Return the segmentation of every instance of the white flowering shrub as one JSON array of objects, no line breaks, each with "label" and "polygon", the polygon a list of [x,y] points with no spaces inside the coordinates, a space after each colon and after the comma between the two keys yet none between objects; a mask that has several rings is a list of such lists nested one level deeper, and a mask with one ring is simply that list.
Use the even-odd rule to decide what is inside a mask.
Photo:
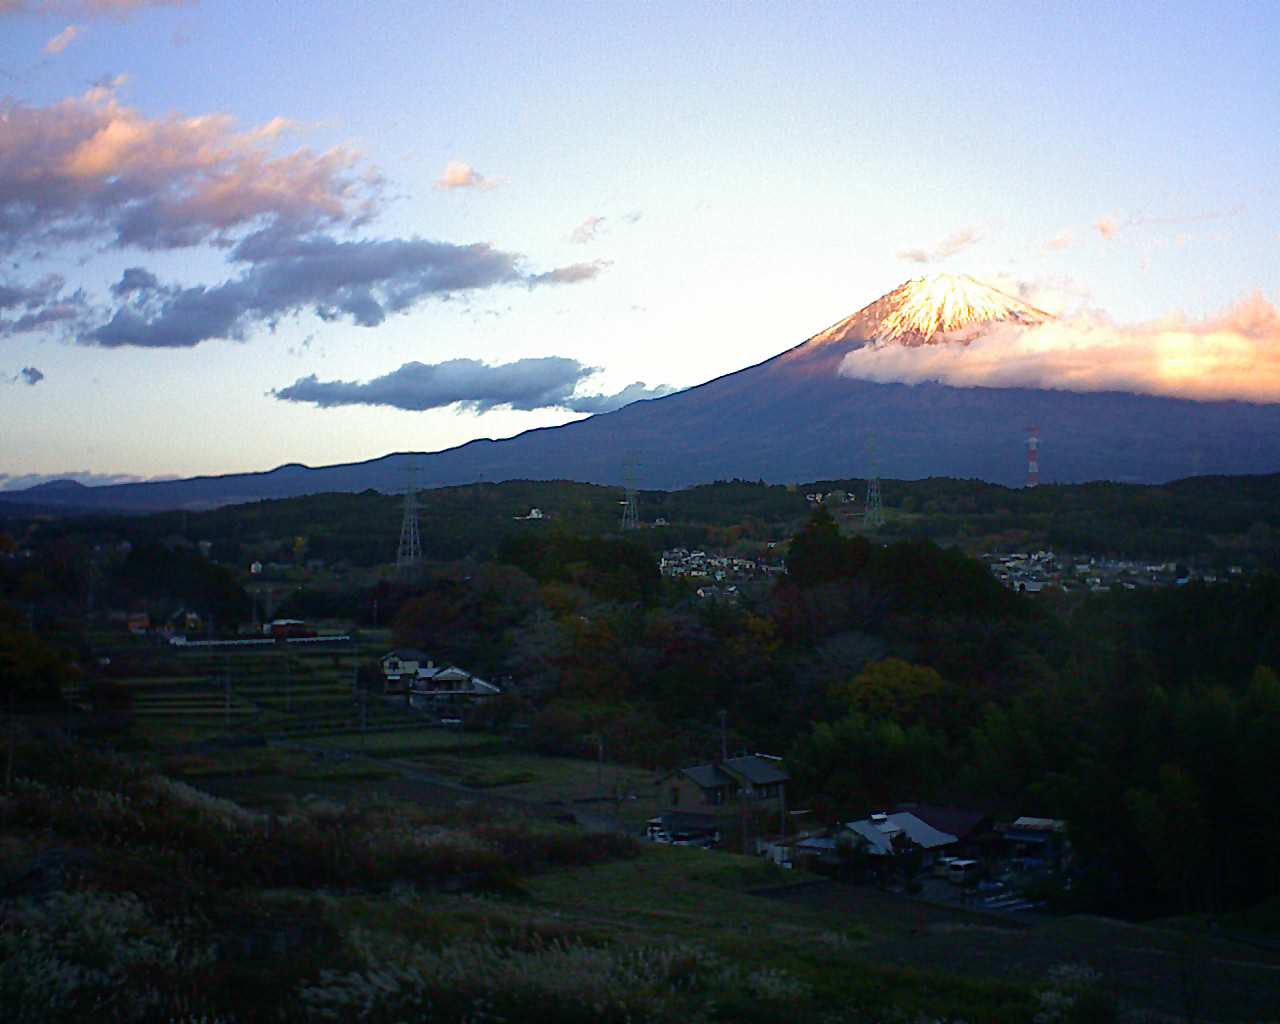
[{"label": "white flowering shrub", "polygon": [[481,1011],[515,1019],[531,1014],[567,1021],[698,1022],[709,1012],[717,991],[733,989],[778,1004],[794,1003],[810,994],[805,986],[776,970],[746,970],[696,946],[644,947],[591,947],[570,941],[533,942],[533,949],[514,949],[489,940],[462,940],[437,949],[353,935],[352,948],[365,967],[357,971],[323,971],[317,984],[302,988],[302,1003],[319,1018],[336,1020],[393,1021],[435,1015],[477,1019]]},{"label": "white flowering shrub", "polygon": [[160,800],[164,800],[195,811],[231,828],[240,827],[245,828],[260,827],[266,822],[267,816],[259,812],[251,811],[232,801],[214,796],[187,784],[162,775],[151,775],[142,782],[142,788]]},{"label": "white flowering shrub", "polygon": [[1101,990],[1102,973],[1086,965],[1063,963],[1049,968],[1047,985],[1037,992],[1038,1010],[1033,1019],[1035,1024],[1070,1024],[1075,1021],[1097,1022],[1116,1017],[1115,1007]]},{"label": "white flowering shrub", "polygon": [[156,920],[135,896],[84,892],[57,893],[42,901],[21,900],[11,907],[0,926],[0,1001],[8,1024],[86,1020],[102,1017],[118,1021],[153,1020],[171,998],[154,984],[156,978],[205,968],[212,963],[212,950],[183,943],[170,927]]}]

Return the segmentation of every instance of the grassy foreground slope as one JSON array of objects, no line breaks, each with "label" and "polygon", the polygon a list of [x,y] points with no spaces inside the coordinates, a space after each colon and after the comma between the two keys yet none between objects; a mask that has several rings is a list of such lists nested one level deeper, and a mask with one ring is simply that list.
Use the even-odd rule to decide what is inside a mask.
[{"label": "grassy foreground slope", "polygon": [[[16,748],[17,781],[0,803],[0,999],[10,1020],[279,1020],[776,1021],[779,1016],[826,1021],[1004,1021],[1116,1019],[1117,1008],[1155,1019],[1259,1020],[1280,1004],[1280,958],[1184,934],[1077,917],[1020,924],[782,872],[756,859],[694,849],[658,847],[562,824],[545,808],[455,787],[444,788],[376,771],[317,774],[311,760],[291,751],[255,754],[243,774],[217,773],[218,759],[196,754],[113,755],[53,739],[26,738]],[[169,774],[218,785],[221,798]]]}]

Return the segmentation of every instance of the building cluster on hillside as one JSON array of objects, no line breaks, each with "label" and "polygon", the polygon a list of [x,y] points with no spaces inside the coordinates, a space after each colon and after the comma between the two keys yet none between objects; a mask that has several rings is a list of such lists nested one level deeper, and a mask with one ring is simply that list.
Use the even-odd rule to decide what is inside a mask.
[{"label": "building cluster on hillside", "polygon": [[1155,563],[1131,559],[1113,559],[1089,556],[1057,555],[1051,550],[1003,554],[988,553],[981,556],[994,576],[1012,590],[1035,593],[1051,587],[1069,592],[1076,591],[1106,592],[1115,589],[1133,589],[1184,585],[1192,581],[1212,582],[1243,575],[1241,566],[1232,566],[1223,574],[1195,569],[1174,561]]},{"label": "building cluster on hillside", "polygon": [[827,506],[848,504],[856,502],[856,496],[850,492],[839,490],[827,492],[819,492],[807,493],[805,496],[810,505],[827,505]]},{"label": "building cluster on hillside", "polygon": [[[1038,908],[998,879],[1062,872],[1072,858],[1064,820],[1023,816],[1011,822],[998,822],[983,812],[908,802],[892,812],[880,812],[826,829],[784,837],[762,837],[756,841],[756,853],[785,867],[802,866],[822,872],[885,879],[904,870],[918,878],[933,878],[968,887],[977,883],[984,909],[1016,912]],[[933,891],[933,898],[952,899],[945,891]]]},{"label": "building cluster on hillside", "polygon": [[[1062,872],[1072,860],[1065,821],[1027,816],[1002,822],[982,810],[914,803],[900,803],[894,809],[823,828],[790,830],[808,811],[788,813],[786,788],[791,778],[779,756],[745,753],[667,772],[656,780],[661,811],[648,821],[645,836],[653,842],[714,848],[727,838],[741,836],[743,848],[787,868],[802,867],[822,873],[887,880],[896,874],[944,880],[969,889],[984,879]],[[1013,894],[1002,882],[984,881],[982,885],[985,908],[995,910],[1032,910],[1034,904]]]},{"label": "building cluster on hillside", "polygon": [[704,577],[719,583],[748,580],[763,577],[780,575],[786,571],[782,563],[770,563],[748,558],[712,554],[699,550],[692,551],[682,548],[673,548],[662,552],[659,568],[662,575],[669,577]]}]

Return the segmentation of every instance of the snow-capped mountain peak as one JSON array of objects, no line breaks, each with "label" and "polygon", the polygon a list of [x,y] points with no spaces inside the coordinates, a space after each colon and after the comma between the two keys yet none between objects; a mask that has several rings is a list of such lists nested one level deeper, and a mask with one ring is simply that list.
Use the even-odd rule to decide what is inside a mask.
[{"label": "snow-capped mountain peak", "polygon": [[992,323],[1009,322],[1030,326],[1052,319],[1051,315],[968,275],[936,274],[912,279],[853,315],[812,338],[811,344],[820,346],[836,342],[855,342],[914,346],[947,342],[967,342]]}]

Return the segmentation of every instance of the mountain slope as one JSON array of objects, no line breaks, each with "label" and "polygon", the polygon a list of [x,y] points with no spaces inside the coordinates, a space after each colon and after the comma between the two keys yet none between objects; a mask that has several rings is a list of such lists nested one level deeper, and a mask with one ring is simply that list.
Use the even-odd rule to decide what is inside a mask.
[{"label": "mountain slope", "polygon": [[559,427],[536,429],[503,441],[479,440],[438,453],[390,455],[367,462],[310,469],[296,464],[261,473],[81,489],[74,493],[76,506],[148,509],[199,507],[328,491],[403,490],[405,466],[416,462],[423,487],[525,478],[620,484],[627,460],[637,461],[636,479],[641,487],[668,488],[732,477],[785,482],[868,475],[868,449],[876,448],[880,475],[893,478],[949,476],[1017,485],[1026,480],[1025,427],[1040,426],[1041,478],[1046,482],[1077,482],[1101,479],[1153,483],[1205,473],[1244,474],[1280,470],[1280,406],[1234,402],[1199,402],[1134,394],[872,383],[839,376],[843,356],[866,344],[963,344],[990,322],[1040,323],[1049,315],[969,278],[944,275],[912,281],[779,356],[681,392]]}]

